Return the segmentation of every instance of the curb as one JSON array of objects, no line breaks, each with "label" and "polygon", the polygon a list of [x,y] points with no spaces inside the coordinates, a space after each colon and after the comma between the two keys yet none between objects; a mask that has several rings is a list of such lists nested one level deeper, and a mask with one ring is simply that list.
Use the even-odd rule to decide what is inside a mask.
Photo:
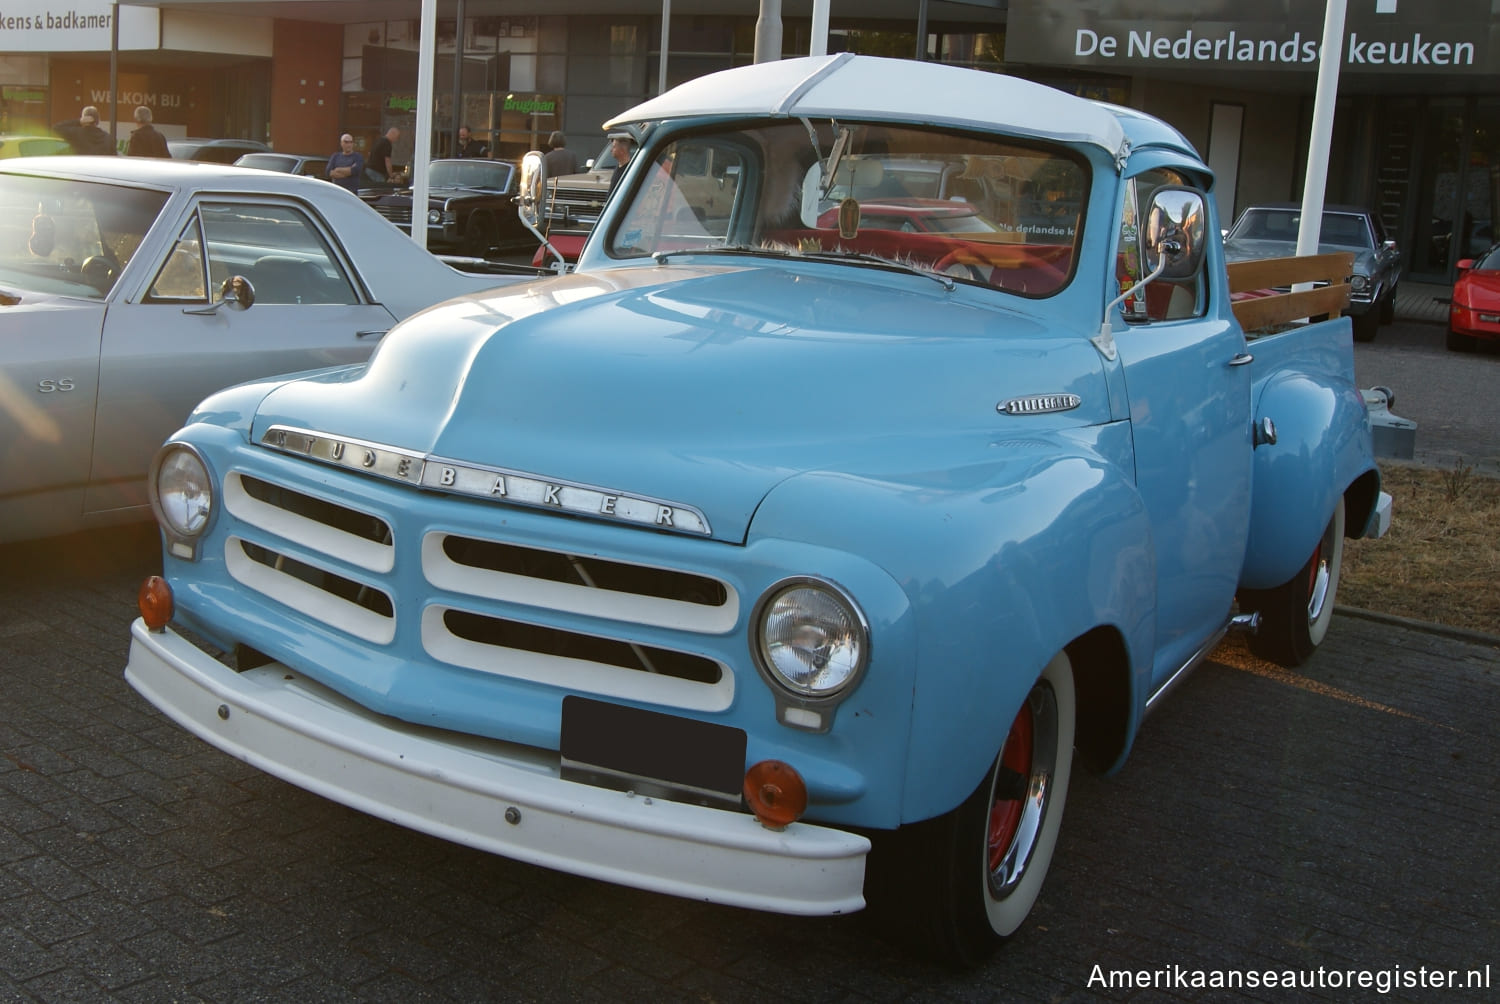
[{"label": "curb", "polygon": [[1446,637],[1466,642],[1500,648],[1500,635],[1403,617],[1356,607],[1345,606],[1336,604],[1334,609],[1337,614]]}]

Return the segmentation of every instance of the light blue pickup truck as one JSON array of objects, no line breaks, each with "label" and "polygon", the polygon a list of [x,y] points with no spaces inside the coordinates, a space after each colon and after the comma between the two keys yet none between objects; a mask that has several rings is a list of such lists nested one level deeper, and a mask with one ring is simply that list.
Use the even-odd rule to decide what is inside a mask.
[{"label": "light blue pickup truck", "polygon": [[443,302],[399,324],[365,364],[246,384],[210,396],[161,450],[149,479],[166,549],[164,576],[145,583],[126,676],[144,698],[209,743],[304,788],[419,830],[540,865],[674,895],[790,914],[836,914],[884,906],[935,952],[972,963],[1024,923],[1049,868],[1075,759],[1095,771],[1119,767],[1152,704],[1238,625],[1261,656],[1292,666],[1310,657],[1329,629],[1345,537],[1379,536],[1391,517],[1380,483],[1337,280],[1294,309],[1335,320],[1274,325],[1252,340],[1236,317],[1206,167],[1185,139],[1159,121],[1013,78],[939,65],[847,55],[764,63],[697,79],[621,115],[644,139],[572,273]]}]

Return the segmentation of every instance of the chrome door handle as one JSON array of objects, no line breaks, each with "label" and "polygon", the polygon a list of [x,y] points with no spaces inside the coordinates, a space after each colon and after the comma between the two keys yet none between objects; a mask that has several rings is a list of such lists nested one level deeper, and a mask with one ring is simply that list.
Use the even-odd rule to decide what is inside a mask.
[{"label": "chrome door handle", "polygon": [[388,333],[389,329],[373,329],[371,330],[362,330],[355,333],[356,337],[361,339],[372,336],[379,337]]}]

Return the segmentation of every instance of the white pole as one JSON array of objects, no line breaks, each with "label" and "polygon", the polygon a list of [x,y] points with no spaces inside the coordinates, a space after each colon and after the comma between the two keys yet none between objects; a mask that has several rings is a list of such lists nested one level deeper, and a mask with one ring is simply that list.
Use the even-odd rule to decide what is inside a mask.
[{"label": "white pole", "polygon": [[[435,93],[436,0],[422,0],[421,11],[418,80],[413,158],[411,180],[411,237],[420,247],[427,248],[428,167],[431,154],[431,126]],[[458,38],[463,38],[461,29]]]},{"label": "white pole", "polygon": [[783,39],[781,17],[781,0],[760,0],[760,12],[756,23],[753,62],[757,64],[781,59]]},{"label": "white pole", "polygon": [[830,9],[830,0],[814,0],[812,11],[810,56],[822,56],[827,54],[828,32]]},{"label": "white pole", "polygon": [[670,32],[671,0],[662,0],[659,71],[658,94],[665,93],[667,86],[667,70]]},{"label": "white pole", "polygon": [[1296,249],[1297,256],[1315,254],[1319,244],[1321,220],[1325,198],[1331,136],[1342,55],[1342,37],[1347,0],[1327,0],[1321,53],[1302,204],[1302,213]]}]

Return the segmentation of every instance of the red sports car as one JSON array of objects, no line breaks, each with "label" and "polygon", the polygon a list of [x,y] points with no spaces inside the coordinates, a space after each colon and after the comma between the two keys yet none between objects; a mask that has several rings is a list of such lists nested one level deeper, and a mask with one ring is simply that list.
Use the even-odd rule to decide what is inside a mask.
[{"label": "red sports car", "polygon": [[1500,244],[1496,244],[1475,259],[1465,259],[1457,262],[1458,276],[1452,289],[1449,323],[1446,345],[1452,351],[1472,351],[1479,340],[1500,341]]}]

